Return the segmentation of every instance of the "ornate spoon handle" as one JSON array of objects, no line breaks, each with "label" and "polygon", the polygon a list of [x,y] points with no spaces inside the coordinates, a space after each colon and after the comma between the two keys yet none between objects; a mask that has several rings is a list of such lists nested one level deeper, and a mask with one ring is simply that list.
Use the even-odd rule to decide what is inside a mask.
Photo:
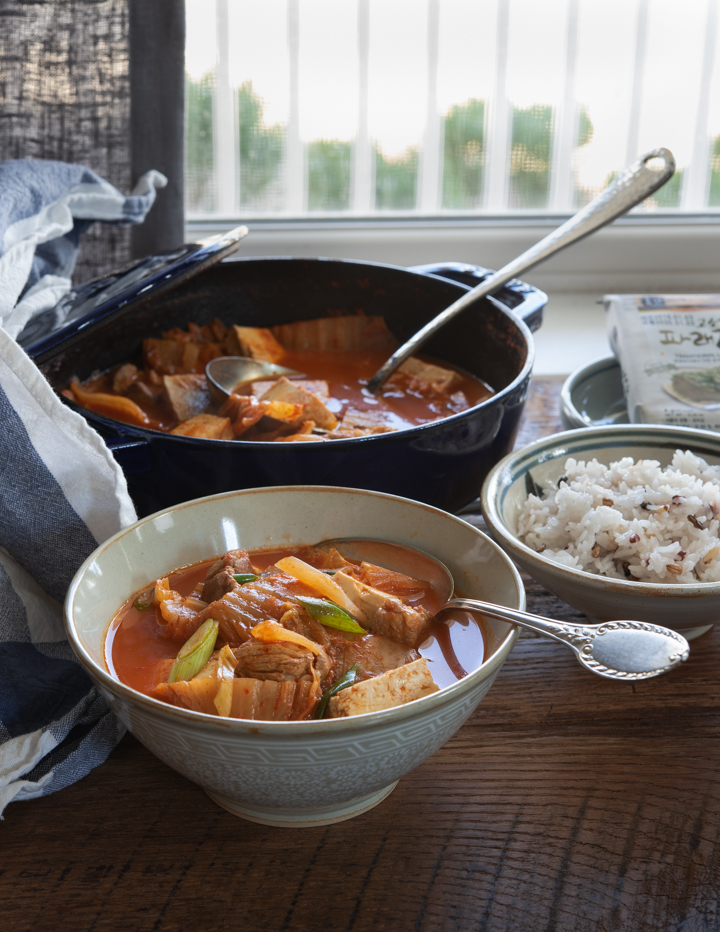
[{"label": "ornate spoon handle", "polygon": [[[402,363],[414,353],[438,330],[468,306],[499,290],[504,284],[545,260],[555,253],[608,224],[641,202],[666,182],[674,174],[675,162],[672,153],[667,148],[659,148],[647,153],[635,161],[592,201],[563,224],[448,307],[417,332],[388,359],[368,382],[368,389],[374,394]],[[652,159],[664,161],[664,168],[656,170],[647,166]]]},{"label": "ornate spoon handle", "polygon": [[603,622],[599,625],[578,625],[550,619],[480,600],[458,598],[450,600],[441,608],[440,612],[455,610],[475,611],[513,623],[564,643],[575,652],[580,663],[595,673],[606,678],[629,680],[646,679],[668,671],[688,659],[689,645],[685,638],[676,631],[646,622],[625,620]]}]

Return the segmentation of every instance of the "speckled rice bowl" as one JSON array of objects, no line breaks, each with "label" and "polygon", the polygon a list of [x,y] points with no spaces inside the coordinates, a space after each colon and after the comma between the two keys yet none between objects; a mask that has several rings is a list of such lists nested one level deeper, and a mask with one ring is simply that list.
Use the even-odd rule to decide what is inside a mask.
[{"label": "speckled rice bowl", "polygon": [[[658,623],[679,631],[689,640],[705,632],[720,618],[720,548],[718,541],[720,502],[720,435],[708,431],[653,425],[614,425],[570,431],[547,437],[502,459],[486,478],[482,494],[483,513],[494,537],[532,577],[594,621],[632,619]],[[550,500],[530,499],[534,492],[550,489]],[[677,450],[683,450],[670,471]],[[619,463],[611,472],[606,468]]]}]

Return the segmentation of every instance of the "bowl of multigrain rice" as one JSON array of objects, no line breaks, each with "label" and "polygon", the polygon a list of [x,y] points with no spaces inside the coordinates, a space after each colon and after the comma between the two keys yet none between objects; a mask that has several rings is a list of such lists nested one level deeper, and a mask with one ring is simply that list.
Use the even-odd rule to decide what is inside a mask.
[{"label": "bowl of multigrain rice", "polygon": [[574,430],[549,436],[503,458],[489,474],[482,489],[482,511],[493,536],[530,575],[572,606],[584,612],[593,622],[626,619],[654,622],[679,631],[689,640],[702,635],[720,618],[720,434],[698,429],[655,425],[617,425]]}]

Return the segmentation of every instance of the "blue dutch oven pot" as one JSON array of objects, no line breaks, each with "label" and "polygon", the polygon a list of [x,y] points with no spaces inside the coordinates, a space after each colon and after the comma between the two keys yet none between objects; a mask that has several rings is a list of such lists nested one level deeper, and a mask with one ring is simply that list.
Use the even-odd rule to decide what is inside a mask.
[{"label": "blue dutch oven pot", "polygon": [[[130,493],[141,516],[190,499],[229,490],[274,485],[334,485],[369,489],[406,496],[454,512],[477,497],[487,471],[513,447],[530,380],[534,353],[531,331],[540,325],[547,295],[515,280],[495,296],[467,310],[436,335],[423,350],[430,356],[453,363],[484,380],[496,391],[492,397],[465,412],[425,425],[391,433],[311,444],[208,440],[167,434],[120,423],[66,401],[102,434],[127,476]],[[361,312],[382,317],[400,342],[492,272],[458,263],[407,268],[344,260],[272,257],[218,261],[235,249],[241,236],[234,231],[211,242],[188,246],[168,256],[151,257],[120,272],[81,287],[70,295],[70,323],[53,332],[53,312],[34,322],[19,338],[57,392],[65,388],[74,374],[83,380],[96,370],[104,370],[139,356],[142,340],[191,321],[201,325],[218,316],[224,323],[266,327],[294,321]]]}]

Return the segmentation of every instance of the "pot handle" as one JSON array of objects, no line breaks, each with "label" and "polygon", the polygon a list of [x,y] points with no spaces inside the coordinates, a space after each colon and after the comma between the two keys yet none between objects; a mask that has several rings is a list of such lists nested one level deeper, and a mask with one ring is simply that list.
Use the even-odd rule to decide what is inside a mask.
[{"label": "pot handle", "polygon": [[143,439],[124,436],[105,438],[105,442],[123,471],[127,475],[150,471],[153,467],[151,447],[151,441]]},{"label": "pot handle", "polygon": [[[547,295],[522,281],[513,278],[497,294],[487,299],[510,311],[524,321],[531,331],[536,331],[541,326],[543,318],[543,310],[547,302]],[[493,274],[493,270],[468,263],[449,261],[409,267],[409,271],[445,278],[473,288]]]}]

